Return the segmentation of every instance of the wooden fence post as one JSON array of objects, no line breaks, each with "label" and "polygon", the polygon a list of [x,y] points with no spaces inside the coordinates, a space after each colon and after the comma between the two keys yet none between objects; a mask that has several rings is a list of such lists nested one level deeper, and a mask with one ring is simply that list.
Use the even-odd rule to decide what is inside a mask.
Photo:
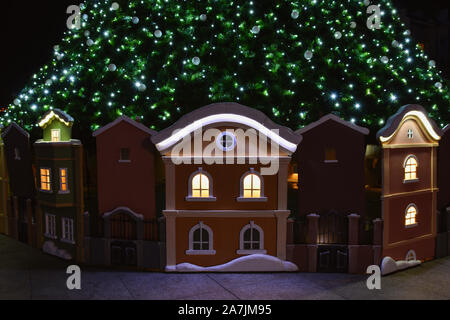
[{"label": "wooden fence post", "polygon": [[317,261],[318,247],[317,243],[319,224],[319,220],[320,216],[314,213],[307,216],[308,222],[308,236],[307,240],[308,260],[308,272],[317,272]]}]

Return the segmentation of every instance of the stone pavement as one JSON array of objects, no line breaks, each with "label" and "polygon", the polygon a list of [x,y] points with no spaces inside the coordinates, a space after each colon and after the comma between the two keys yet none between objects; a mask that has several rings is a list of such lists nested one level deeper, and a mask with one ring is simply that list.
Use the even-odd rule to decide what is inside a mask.
[{"label": "stone pavement", "polygon": [[159,299],[170,300],[174,299],[187,300],[274,300],[331,299],[335,300],[350,299],[450,299],[450,257],[426,263],[418,267],[382,278],[382,290],[368,290],[365,283],[368,276],[364,275],[306,273],[214,274],[173,274],[127,271],[82,267],[82,290],[69,291],[66,287],[66,269],[69,263],[43,253],[7,237],[0,235],[0,299]]}]

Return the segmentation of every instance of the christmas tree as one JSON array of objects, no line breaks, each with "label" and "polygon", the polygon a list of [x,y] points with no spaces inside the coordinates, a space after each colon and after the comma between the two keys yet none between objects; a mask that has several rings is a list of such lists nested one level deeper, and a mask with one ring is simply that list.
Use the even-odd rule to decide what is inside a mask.
[{"label": "christmas tree", "polygon": [[[76,125],[86,135],[122,115],[137,118],[152,129],[159,130],[168,126],[184,114],[209,103],[231,101],[257,108],[279,123],[297,129],[331,112],[349,121],[376,130],[403,104],[416,103],[425,106],[433,118],[442,126],[449,122],[450,107],[448,87],[434,64],[414,41],[389,0],[347,0],[247,1],[225,0],[174,1],[166,0],[110,0],[88,1],[80,5],[79,26],[68,30],[60,44],[54,47],[54,58],[49,64],[42,67],[3,114],[0,121],[5,125],[12,121],[19,121],[31,131],[40,115],[52,108],[64,109],[76,119]],[[380,29],[370,23],[372,4],[378,5],[381,11]]]}]

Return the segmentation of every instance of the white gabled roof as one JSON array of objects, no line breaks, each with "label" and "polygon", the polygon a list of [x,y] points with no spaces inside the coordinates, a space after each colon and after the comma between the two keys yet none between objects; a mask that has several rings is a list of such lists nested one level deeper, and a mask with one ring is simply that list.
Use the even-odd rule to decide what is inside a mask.
[{"label": "white gabled roof", "polygon": [[121,116],[114,121],[101,128],[97,130],[93,133],[93,137],[98,137],[96,136],[100,135],[123,121],[128,123],[133,126],[149,134],[149,135],[153,135],[157,132],[153,130],[140,123],[133,120],[126,116]]}]

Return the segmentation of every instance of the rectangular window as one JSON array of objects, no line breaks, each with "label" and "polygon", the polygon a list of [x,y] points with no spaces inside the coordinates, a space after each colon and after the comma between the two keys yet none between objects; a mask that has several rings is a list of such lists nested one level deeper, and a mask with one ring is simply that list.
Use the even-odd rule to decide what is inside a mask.
[{"label": "rectangular window", "polygon": [[41,191],[50,192],[51,192],[51,173],[50,169],[46,168],[41,168],[40,171],[41,190]]},{"label": "rectangular window", "polygon": [[68,183],[67,168],[60,168],[60,193],[67,193],[69,192]]},{"label": "rectangular window", "polygon": [[52,129],[51,132],[51,141],[54,142],[60,142],[60,129]]},{"label": "rectangular window", "polygon": [[54,215],[46,214],[45,216],[46,230],[45,235],[48,237],[56,239],[56,216]]},{"label": "rectangular window", "polygon": [[329,147],[325,148],[325,162],[337,162],[336,148],[327,148]]},{"label": "rectangular window", "polygon": [[74,235],[73,228],[74,222],[73,224],[73,219],[66,218],[62,218],[62,240],[66,242],[74,243]]},{"label": "rectangular window", "polygon": [[120,161],[123,162],[129,162],[130,160],[130,149],[128,148],[121,148],[120,151]]}]

